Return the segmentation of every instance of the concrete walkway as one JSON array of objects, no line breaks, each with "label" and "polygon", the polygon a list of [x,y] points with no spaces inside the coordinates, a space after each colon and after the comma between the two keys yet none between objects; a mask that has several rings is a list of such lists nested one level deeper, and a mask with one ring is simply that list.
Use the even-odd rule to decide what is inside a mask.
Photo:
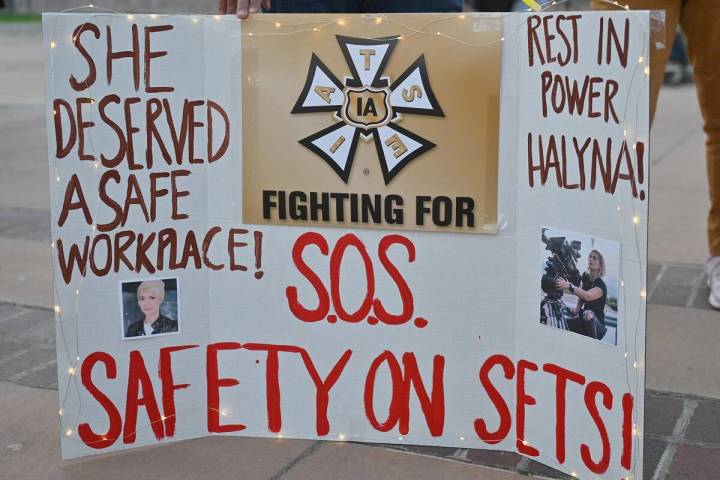
[{"label": "concrete walkway", "polygon": [[[569,478],[515,454],[450,448],[369,446],[357,444],[213,437],[71,462],[60,462],[56,416],[57,403],[50,265],[48,175],[46,152],[40,25],[0,26],[0,477],[17,479],[154,478],[256,478],[260,479],[329,478],[458,478],[511,479],[530,474],[553,478]],[[650,217],[650,244],[645,453],[645,479],[715,479],[720,468],[720,313],[710,309],[701,267],[706,258],[705,219],[707,199],[704,158],[704,138],[693,87],[663,90],[652,138]],[[163,462],[151,461],[161,454]]]}]

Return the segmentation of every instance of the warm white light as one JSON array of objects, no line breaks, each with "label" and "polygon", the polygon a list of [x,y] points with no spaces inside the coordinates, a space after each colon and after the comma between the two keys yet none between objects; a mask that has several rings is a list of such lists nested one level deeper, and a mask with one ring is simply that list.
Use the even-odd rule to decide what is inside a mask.
[{"label": "warm white light", "polygon": [[279,28],[283,25],[279,22],[275,22],[275,26],[278,28]]},{"label": "warm white light", "polygon": [[625,358],[628,358],[628,352],[625,352],[624,355]]},{"label": "warm white light", "polygon": [[621,280],[621,286],[624,286],[624,280]]},{"label": "warm white light", "polygon": [[221,18],[221,16],[219,15],[213,15],[213,18],[216,20],[220,20]]},{"label": "warm white light", "polygon": [[134,18],[134,16],[132,15],[127,15],[127,19],[130,21],[132,21]]},{"label": "warm white light", "polygon": [[156,19],[157,18],[157,14],[150,14],[150,16],[152,19]]},{"label": "warm white light", "polygon": [[634,368],[638,368],[638,363],[636,362],[634,362],[633,365]]},{"label": "warm white light", "polygon": [[220,411],[220,412],[222,416],[227,416],[227,411],[223,410]]},{"label": "warm white light", "polygon": [[61,409],[58,411],[58,415],[62,416],[63,414],[63,409]]},{"label": "warm white light", "polygon": [[645,67],[644,72],[646,76],[649,76],[650,74],[650,67]]},{"label": "warm white light", "polygon": [[54,308],[55,313],[58,314],[60,313],[61,309],[59,305],[55,305]]},{"label": "warm white light", "polygon": [[577,477],[577,476],[576,472],[571,472],[571,476],[573,477]]},{"label": "warm white light", "polygon": [[253,36],[253,33],[251,32],[247,35],[252,36]]},{"label": "warm white light", "polygon": [[55,43],[57,42],[51,41],[50,44],[50,48],[55,48],[57,44]]},{"label": "warm white light", "polygon": [[90,8],[94,8],[94,4],[91,3],[87,6]]},{"label": "warm white light", "polygon": [[463,15],[459,15],[460,20],[461,19],[465,19],[466,17],[464,14]]},{"label": "warm white light", "polygon": [[403,36],[401,35],[397,37],[398,40],[402,40],[403,38]]},{"label": "warm white light", "polygon": [[646,291],[643,289],[642,291],[641,289],[640,296],[643,298],[647,297],[646,296]]},{"label": "warm white light", "polygon": [[316,31],[314,32],[318,31],[318,29],[316,26],[314,29],[313,27],[313,31]]},{"label": "warm white light", "polygon": [[97,162],[94,163],[94,168],[99,168],[99,163]]},{"label": "warm white light", "polygon": [[346,24],[346,23],[345,19],[341,19],[343,18],[337,20],[337,25],[341,26],[345,26]]},{"label": "warm white light", "polygon": [[640,222],[640,217],[636,215],[636,216],[633,217],[633,223],[635,224],[639,224]]},{"label": "warm white light", "polygon": [[645,60],[643,56],[640,56],[638,59],[638,63],[643,64]]},{"label": "warm white light", "polygon": [[403,439],[402,435],[401,437],[400,435],[398,438],[399,441],[402,441]]},{"label": "warm white light", "polygon": [[196,18],[192,18],[192,22],[194,23],[198,23],[200,21]]},{"label": "warm white light", "polygon": [[377,17],[376,19],[375,17],[375,24],[380,24],[382,23],[382,19],[381,17]]},{"label": "warm white light", "polygon": [[460,436],[460,440],[463,441],[465,440],[465,437],[464,436]]},{"label": "warm white light", "polygon": [[72,367],[71,366],[68,370],[69,375],[74,375],[75,373],[75,369]]},{"label": "warm white light", "polygon": [[341,441],[345,441],[346,439],[346,434],[342,433],[340,433],[338,437],[339,440]]},{"label": "warm white light", "polygon": [[436,35],[439,35],[437,36],[441,35],[441,32],[437,31],[439,32],[436,32]]},{"label": "warm white light", "polygon": [[69,437],[70,436],[72,435],[73,431],[72,429],[67,429],[65,433],[65,435]]},{"label": "warm white light", "polygon": [[55,242],[53,241],[51,241],[51,248],[55,248]]},{"label": "warm white light", "polygon": [[282,433],[278,433],[277,436],[277,438],[281,438],[280,439],[284,438],[284,435]]},{"label": "warm white light", "polygon": [[500,37],[500,41],[504,41],[505,39],[504,35],[503,37]]},{"label": "warm white light", "polygon": [[60,180],[60,176],[57,176],[56,179],[57,182],[61,181]]}]

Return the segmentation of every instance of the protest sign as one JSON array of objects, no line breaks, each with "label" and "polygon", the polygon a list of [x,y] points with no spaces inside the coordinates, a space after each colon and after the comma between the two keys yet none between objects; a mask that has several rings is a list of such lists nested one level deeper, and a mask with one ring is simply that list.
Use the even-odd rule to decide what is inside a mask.
[{"label": "protest sign", "polygon": [[214,434],[436,445],[515,451],[581,478],[641,478],[642,463],[648,156],[647,12],[574,14],[452,15],[263,15],[241,23],[230,17],[46,14],[43,19],[47,73],[48,131],[62,454],[68,458]]}]

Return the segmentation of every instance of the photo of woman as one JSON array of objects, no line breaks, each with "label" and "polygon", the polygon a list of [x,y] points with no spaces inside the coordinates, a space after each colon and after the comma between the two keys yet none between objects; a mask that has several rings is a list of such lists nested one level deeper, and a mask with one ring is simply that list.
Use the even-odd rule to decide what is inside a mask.
[{"label": "photo of woman", "polygon": [[550,227],[544,227],[541,236],[541,282],[540,323],[555,328],[572,332],[616,346],[620,322],[618,309],[619,283],[620,247],[618,243],[596,238],[589,235]]},{"label": "photo of woman", "polygon": [[588,256],[588,268],[581,278],[581,287],[576,287],[560,276],[556,281],[556,287],[564,289],[568,289],[570,294],[578,297],[576,305],[572,310],[573,316],[568,319],[568,326],[571,331],[585,335],[595,339],[602,339],[607,331],[604,313],[607,297],[607,287],[602,278],[605,273],[605,265],[603,255],[596,250],[592,250]]},{"label": "photo of woman", "polygon": [[123,326],[124,338],[148,337],[179,332],[179,324],[177,304],[178,299],[177,290],[177,279],[161,279],[138,282],[126,282],[121,284],[121,291],[123,310]]}]

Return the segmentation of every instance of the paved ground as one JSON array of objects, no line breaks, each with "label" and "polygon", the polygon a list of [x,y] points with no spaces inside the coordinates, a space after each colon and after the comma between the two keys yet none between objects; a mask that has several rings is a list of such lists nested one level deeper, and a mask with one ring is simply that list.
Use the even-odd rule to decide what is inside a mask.
[{"label": "paved ground", "polygon": [[[152,459],[161,452],[154,448],[72,462],[59,462],[56,426],[57,384],[55,365],[48,226],[49,209],[40,36],[38,26],[0,26],[0,423],[0,478],[64,478],[73,479],[105,477],[140,478],[160,477],[195,478],[199,470],[209,478],[237,477],[239,465],[252,466],[242,478],[373,478],[459,478],[510,479],[529,474],[555,478],[568,478],[515,454],[473,450],[420,447],[397,447],[215,437],[162,446],[164,472],[152,467]],[[652,139],[650,217],[650,264],[648,270],[648,314],[645,467],[644,479],[716,479],[720,470],[720,366],[720,314],[709,307],[702,268],[706,253],[704,224],[707,205],[702,130],[692,87],[664,90]],[[32,414],[32,423],[23,419]]]}]

